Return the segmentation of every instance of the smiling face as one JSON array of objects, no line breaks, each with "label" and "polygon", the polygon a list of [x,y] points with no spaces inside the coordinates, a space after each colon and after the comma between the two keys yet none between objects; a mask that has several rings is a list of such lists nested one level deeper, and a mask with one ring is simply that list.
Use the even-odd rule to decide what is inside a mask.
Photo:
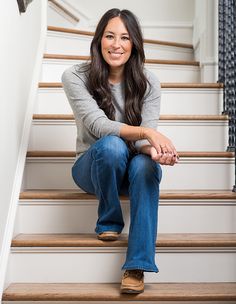
[{"label": "smiling face", "polygon": [[101,41],[101,49],[102,55],[104,59],[110,67],[111,70],[116,70],[123,71],[125,63],[127,62],[131,54],[132,50],[132,43],[128,32],[123,22],[120,17],[113,17],[108,23],[104,31]]}]

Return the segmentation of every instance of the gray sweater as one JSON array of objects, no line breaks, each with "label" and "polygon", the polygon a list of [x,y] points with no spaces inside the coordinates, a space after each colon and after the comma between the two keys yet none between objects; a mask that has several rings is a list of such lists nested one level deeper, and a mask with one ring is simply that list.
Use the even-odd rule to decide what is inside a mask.
[{"label": "gray sweater", "polygon": [[[81,156],[97,139],[107,135],[113,135],[120,136],[120,130],[124,123],[124,86],[122,82],[111,86],[111,88],[114,98],[114,105],[116,113],[115,117],[115,121],[109,119],[104,112],[97,104],[96,100],[91,96],[86,87],[86,76],[80,72],[81,65],[74,65],[63,72],[62,79],[63,87],[73,111],[76,123],[77,129],[76,154],[77,158]],[[150,83],[145,94],[141,117],[142,115],[142,121],[141,125],[155,129],[157,129],[160,110],[160,102],[161,96],[160,83],[156,76],[151,72],[145,69],[145,74]],[[149,143],[145,140],[139,140],[134,144],[138,152],[140,147]]]}]

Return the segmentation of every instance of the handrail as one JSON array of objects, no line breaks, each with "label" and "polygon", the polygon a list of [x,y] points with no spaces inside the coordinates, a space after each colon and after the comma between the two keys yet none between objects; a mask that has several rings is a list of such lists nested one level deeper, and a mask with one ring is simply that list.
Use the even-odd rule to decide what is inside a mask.
[{"label": "handrail", "polygon": [[223,114],[227,114],[229,118],[229,129],[228,146],[227,151],[232,151],[235,155],[235,183],[232,191],[236,193],[236,87],[236,73],[235,69],[236,61],[236,56],[235,52],[236,46],[236,11],[235,2],[232,0],[218,0],[219,14],[219,57],[219,73],[218,82],[222,82],[224,84],[223,95]]},{"label": "handrail", "polygon": [[72,13],[57,1],[55,0],[47,0],[50,2],[54,5],[60,10],[67,15],[76,22],[79,22],[80,20],[79,18]]}]

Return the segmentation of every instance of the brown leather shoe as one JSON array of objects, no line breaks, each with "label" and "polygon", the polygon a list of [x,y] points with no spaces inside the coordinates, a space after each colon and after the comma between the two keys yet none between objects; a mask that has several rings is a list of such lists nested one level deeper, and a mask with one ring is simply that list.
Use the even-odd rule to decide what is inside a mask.
[{"label": "brown leather shoe", "polygon": [[123,276],[121,284],[121,293],[127,293],[131,294],[142,293],[144,290],[144,275],[142,270],[126,270]]},{"label": "brown leather shoe", "polygon": [[98,234],[97,237],[99,240],[106,241],[116,241],[118,238],[120,234],[118,232],[112,231],[105,231],[105,232]]}]

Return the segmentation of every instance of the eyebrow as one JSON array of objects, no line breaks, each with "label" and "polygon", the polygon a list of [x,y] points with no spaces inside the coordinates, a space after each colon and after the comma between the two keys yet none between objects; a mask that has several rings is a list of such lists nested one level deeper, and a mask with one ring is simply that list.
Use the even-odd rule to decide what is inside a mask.
[{"label": "eyebrow", "polygon": [[[110,31],[106,31],[104,33],[116,34],[114,32]],[[121,33],[121,35],[128,35],[129,37],[129,33],[127,32],[125,33]]]}]

